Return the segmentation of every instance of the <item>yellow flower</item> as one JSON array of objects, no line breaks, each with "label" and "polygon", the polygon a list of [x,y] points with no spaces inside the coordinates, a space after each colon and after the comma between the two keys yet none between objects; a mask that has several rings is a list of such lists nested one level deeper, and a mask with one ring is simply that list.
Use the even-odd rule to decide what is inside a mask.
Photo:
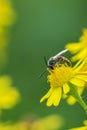
[{"label": "yellow flower", "polygon": [[18,91],[15,87],[12,86],[12,80],[10,76],[4,76],[6,75],[0,77],[0,110],[4,109],[8,109],[13,107],[18,101],[19,103],[20,97],[20,95]]},{"label": "yellow flower", "polygon": [[14,9],[13,8],[10,0],[0,0],[0,61],[3,61],[1,63],[7,62],[6,61],[7,56],[6,58],[7,54],[6,56],[6,51],[8,44],[9,37],[7,36],[9,36],[8,32],[9,32],[8,28],[9,30],[8,26],[9,27],[14,23],[16,19],[16,15]]},{"label": "yellow flower", "polygon": [[65,47],[73,54],[75,55],[72,57],[72,61],[80,60],[81,59],[85,59],[87,56],[87,29],[85,29],[84,28],[83,33],[78,42],[68,43]]},{"label": "yellow flower", "polygon": [[14,16],[16,16],[14,11],[11,5],[11,1],[9,0],[0,0],[0,28],[3,26],[4,27],[8,26],[12,24],[13,24],[14,21],[16,17]]},{"label": "yellow flower", "polygon": [[[72,96],[68,96],[67,99],[67,103],[70,105],[74,105],[76,103],[76,99]],[[82,95],[83,91],[84,91],[85,87],[83,87],[79,86],[77,90],[79,95]],[[87,73],[87,61],[82,68],[81,67],[80,71],[84,71],[84,73],[85,75],[85,70]],[[85,81],[85,86],[87,86],[86,76],[84,75]],[[81,75],[80,74],[81,78],[82,79],[83,79]],[[65,98],[67,97],[65,96],[64,96]],[[79,76],[79,78],[80,78],[80,77]]]},{"label": "yellow flower", "polygon": [[29,121],[28,119],[23,121],[24,120],[19,121],[14,124],[7,122],[9,123],[0,123],[0,130],[58,130],[63,126],[64,122],[62,118],[63,117],[61,117],[57,115],[49,115],[49,116],[37,119],[35,119],[31,120],[33,119],[29,117]]},{"label": "yellow flower", "polygon": [[85,125],[80,127],[68,129],[71,130],[87,130],[87,120],[86,120],[82,123]]},{"label": "yellow flower", "polygon": [[57,130],[55,129],[59,130],[64,124],[64,122],[61,116],[55,115],[49,115],[49,116],[42,118],[38,119],[32,123],[30,130]]},{"label": "yellow flower", "polygon": [[[77,64],[73,67],[69,66],[65,66],[63,63],[61,66],[56,65],[54,68],[54,70],[48,70],[50,74],[48,76],[48,81],[50,84],[50,88],[46,95],[41,98],[40,102],[43,102],[46,98],[47,100],[48,98],[47,103],[46,105],[48,106],[55,105],[53,106],[58,106],[61,99],[64,93],[65,94],[72,93],[71,95],[73,95],[73,89],[72,91],[71,88],[71,84],[74,85],[74,86],[78,93],[78,87],[84,87],[86,82],[87,82],[87,71],[80,71],[83,66],[86,65],[87,67],[87,64],[84,64],[87,62],[87,58],[83,61],[79,60],[81,61],[77,62]],[[75,96],[77,97],[76,94]],[[68,95],[70,96],[70,94]],[[86,108],[87,110],[87,107]]]}]

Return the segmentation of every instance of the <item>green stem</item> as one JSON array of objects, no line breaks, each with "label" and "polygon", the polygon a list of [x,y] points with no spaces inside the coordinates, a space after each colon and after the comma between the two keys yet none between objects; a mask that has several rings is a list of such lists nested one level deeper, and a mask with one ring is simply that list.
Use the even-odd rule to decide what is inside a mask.
[{"label": "green stem", "polygon": [[82,98],[78,93],[77,88],[78,87],[70,83],[69,84],[70,88],[70,92],[68,93],[69,97],[70,95],[74,97],[76,99],[86,112],[87,112],[87,106],[85,102],[84,102]]},{"label": "green stem", "polygon": [[86,103],[85,103],[80,95],[79,94],[77,100],[79,103],[83,108],[87,113],[87,107]]}]

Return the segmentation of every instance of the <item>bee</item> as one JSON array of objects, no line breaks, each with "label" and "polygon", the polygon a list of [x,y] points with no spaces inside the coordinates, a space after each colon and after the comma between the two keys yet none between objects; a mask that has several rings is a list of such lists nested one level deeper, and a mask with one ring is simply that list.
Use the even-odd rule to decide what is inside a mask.
[{"label": "bee", "polygon": [[65,57],[61,55],[65,53],[69,50],[66,49],[60,52],[54,56],[50,57],[50,58],[47,63],[47,67],[48,69],[52,69],[53,70],[56,63],[58,63],[62,62],[69,66],[71,66],[71,64],[70,60],[69,60]]},{"label": "bee", "polygon": [[[61,55],[65,53],[69,50],[68,49],[64,49],[66,50],[63,50],[57,54],[49,58],[48,63],[45,56],[44,59],[44,60],[46,64],[47,68],[48,69],[53,70],[55,66],[56,62],[57,63],[60,65],[61,65],[60,62],[62,62],[66,64],[64,65],[71,66],[71,64],[70,60],[69,60],[65,57]],[[39,76],[39,79],[46,71],[45,69]]]}]

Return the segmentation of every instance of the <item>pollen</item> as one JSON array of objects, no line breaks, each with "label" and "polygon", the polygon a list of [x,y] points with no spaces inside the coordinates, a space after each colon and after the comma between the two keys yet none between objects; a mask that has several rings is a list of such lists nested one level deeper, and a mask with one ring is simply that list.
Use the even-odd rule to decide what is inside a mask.
[{"label": "pollen", "polygon": [[50,75],[49,73],[48,78],[48,82],[50,83],[50,87],[53,88],[62,87],[63,85],[64,84],[68,82],[71,78],[73,75],[73,71],[72,67],[68,66],[65,66],[63,63],[61,66],[57,66],[53,69],[55,70],[49,70]]}]

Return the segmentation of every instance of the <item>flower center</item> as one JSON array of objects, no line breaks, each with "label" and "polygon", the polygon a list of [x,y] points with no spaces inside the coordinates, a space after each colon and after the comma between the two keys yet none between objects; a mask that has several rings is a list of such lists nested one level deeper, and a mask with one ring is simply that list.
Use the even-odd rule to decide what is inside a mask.
[{"label": "flower center", "polygon": [[52,88],[61,87],[63,86],[63,84],[67,83],[72,76],[73,74],[73,70],[70,66],[66,66],[63,64],[60,66],[58,66],[58,65],[54,67],[54,70],[48,70],[50,74],[49,76],[48,74],[48,81],[50,84],[50,85]]}]

